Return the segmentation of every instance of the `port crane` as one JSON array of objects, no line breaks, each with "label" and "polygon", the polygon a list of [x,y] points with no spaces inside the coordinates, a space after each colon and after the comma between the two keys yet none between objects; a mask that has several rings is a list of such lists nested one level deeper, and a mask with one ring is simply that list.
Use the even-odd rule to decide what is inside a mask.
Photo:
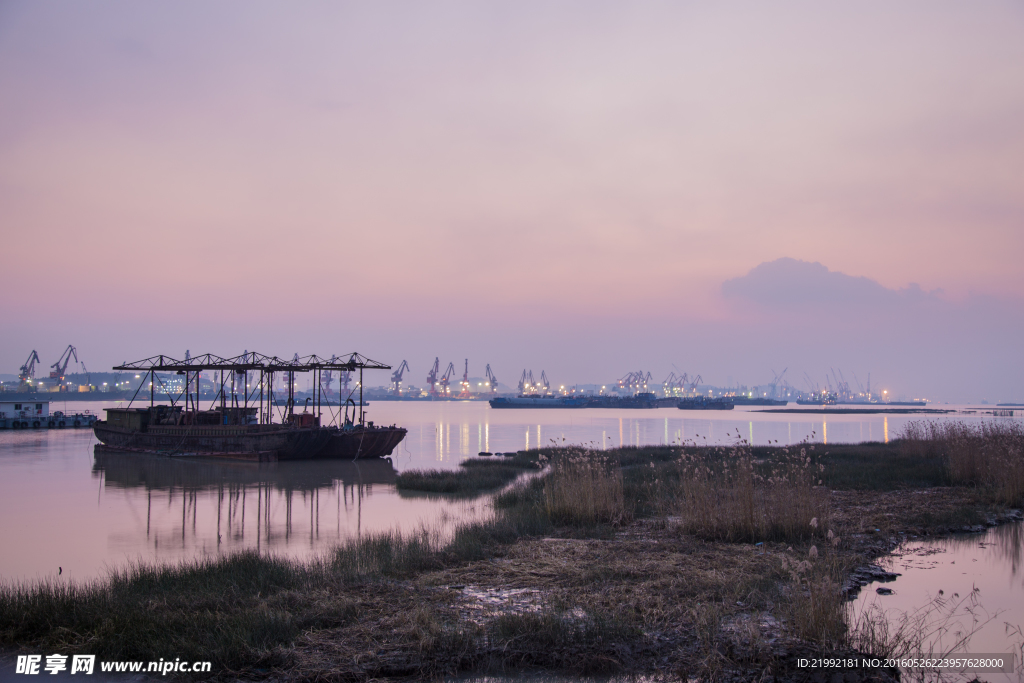
[{"label": "port crane", "polygon": [[498,381],[496,377],[492,371],[490,366],[488,363],[486,366],[485,374],[492,393],[497,393]]},{"label": "port crane", "polygon": [[470,390],[470,386],[468,374],[468,359],[465,359],[464,373],[460,383],[461,387],[461,390],[458,397],[461,399],[466,399],[471,398]]},{"label": "port crane", "polygon": [[770,398],[776,398],[777,390],[780,383],[788,368],[788,366],[780,373],[776,373],[772,370],[773,375],[773,379],[769,386],[770,386],[771,393]]},{"label": "port crane", "polygon": [[[538,386],[534,379],[532,370],[528,371],[524,369],[518,385],[519,392],[520,394],[533,393],[537,393]],[[542,371],[542,379],[544,378],[544,374]]]},{"label": "port crane", "polygon": [[544,370],[542,370],[541,374],[540,383],[542,388],[545,393],[549,393],[550,383],[548,379]]},{"label": "port crane", "polygon": [[403,360],[401,364],[392,374],[391,379],[394,385],[394,393],[399,396],[401,395],[401,385],[404,373],[404,371],[409,370],[409,367],[406,360]]},{"label": "port crane", "polygon": [[35,376],[35,363],[40,361],[36,351],[32,350],[24,364],[20,367],[18,376],[20,384],[23,385],[31,383]]},{"label": "port crane", "polygon": [[690,378],[689,393],[696,393],[696,388],[702,381],[702,377],[699,375],[693,378]]},{"label": "port crane", "polygon": [[[347,398],[351,393],[349,387],[354,371],[345,369],[343,370],[339,370],[339,395],[344,392]],[[348,363],[350,364],[358,362],[357,354],[352,354],[349,359]]]},{"label": "port crane", "polygon": [[442,390],[442,394],[446,396],[450,396],[450,388],[449,388],[451,379],[455,371],[454,364],[450,362],[445,372],[439,380]]},{"label": "port crane", "polygon": [[438,380],[439,366],[439,357],[436,357],[433,365],[426,378],[426,382],[430,384],[430,395],[435,398],[438,394],[436,390],[436,384]]},{"label": "port crane", "polygon": [[77,353],[75,347],[70,344],[55,364],[50,366],[52,369],[49,374],[50,379],[56,379],[60,386],[60,391],[66,390],[64,383],[67,367],[72,357],[78,362]]},{"label": "port crane", "polygon": [[618,380],[619,388],[624,389],[628,388],[631,391],[646,391],[648,384],[653,378],[650,372],[645,373],[641,371],[630,372]]},{"label": "port crane", "polygon": [[[323,374],[321,381],[321,385],[323,386],[324,394],[329,397],[332,395],[331,386],[334,380],[333,370],[326,370]],[[332,354],[330,362],[333,365],[337,360],[337,356]]]},{"label": "port crane", "polygon": [[635,374],[634,372],[630,372],[623,376],[624,377],[619,378],[617,382],[620,389],[624,389],[631,384],[632,381]]},{"label": "port crane", "polygon": [[809,388],[810,393],[815,393],[819,390],[816,384],[806,371],[804,373],[804,378],[806,383]]}]

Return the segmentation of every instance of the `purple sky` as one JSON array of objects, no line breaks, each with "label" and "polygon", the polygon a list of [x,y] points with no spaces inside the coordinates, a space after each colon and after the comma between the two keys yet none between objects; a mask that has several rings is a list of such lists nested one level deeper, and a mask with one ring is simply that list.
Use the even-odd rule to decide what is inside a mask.
[{"label": "purple sky", "polygon": [[0,236],[3,240],[0,372],[14,372],[34,347],[47,365],[71,342],[92,371],[159,352],[363,353],[395,364],[407,357],[419,383],[433,359],[469,361],[474,375],[490,362],[503,381],[513,382],[525,366],[560,383],[604,382],[640,367],[661,378],[676,367],[716,382],[767,383],[772,369],[820,377],[832,366],[889,387],[893,393],[944,400],[1024,400],[1024,124],[1024,7],[1019,2],[789,3],[604,3],[590,1],[522,3],[118,3],[0,2]]}]

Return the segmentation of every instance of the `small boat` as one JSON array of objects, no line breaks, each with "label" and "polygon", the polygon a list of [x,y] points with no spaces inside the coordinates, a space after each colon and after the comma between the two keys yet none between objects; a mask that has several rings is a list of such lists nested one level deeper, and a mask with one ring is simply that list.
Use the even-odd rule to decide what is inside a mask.
[{"label": "small boat", "polygon": [[50,412],[50,399],[32,399],[6,400],[0,400],[0,429],[54,429],[91,427],[99,417],[87,410],[82,413],[66,414],[62,411]]}]

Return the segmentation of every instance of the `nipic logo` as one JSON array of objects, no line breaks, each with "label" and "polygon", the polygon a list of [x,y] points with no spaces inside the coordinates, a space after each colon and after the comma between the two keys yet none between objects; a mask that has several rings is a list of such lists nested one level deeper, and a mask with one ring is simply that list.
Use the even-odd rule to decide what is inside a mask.
[{"label": "nipic logo", "polygon": [[[40,673],[40,666],[43,659],[42,655],[18,655],[16,662],[16,674],[27,674],[32,675]],[[70,674],[84,673],[93,675],[95,663],[95,655],[72,655]],[[53,676],[60,672],[68,670],[68,656],[58,654],[46,655],[46,662],[42,669]]]},{"label": "nipic logo", "polygon": [[[45,656],[45,664],[43,655],[18,655],[16,662],[16,674],[37,675],[44,672],[55,675],[62,672],[90,675],[94,673],[96,662],[96,655],[71,655],[70,672],[67,655],[54,654]],[[165,676],[169,673],[207,673],[211,671],[212,663],[208,661],[181,661],[180,657],[172,661],[161,659],[157,661],[100,661],[101,672],[130,673],[154,673]]]}]

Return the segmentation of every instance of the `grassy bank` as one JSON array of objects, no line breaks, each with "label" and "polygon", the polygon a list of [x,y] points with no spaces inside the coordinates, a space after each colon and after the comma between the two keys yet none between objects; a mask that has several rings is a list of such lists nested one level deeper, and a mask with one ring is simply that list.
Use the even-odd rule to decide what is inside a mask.
[{"label": "grassy bank", "polygon": [[[836,651],[869,642],[852,629],[840,587],[851,569],[888,550],[897,532],[941,532],[967,514],[983,517],[1022,503],[1022,493],[995,474],[1021,467],[1020,430],[956,427],[944,432],[913,425],[902,438],[888,444],[752,448],[741,442],[730,448],[650,447],[595,452],[580,448],[546,449],[509,460],[473,460],[460,470],[468,482],[475,473],[509,469],[518,474],[541,465],[549,471],[494,496],[494,518],[458,526],[452,535],[381,533],[346,543],[318,561],[299,563],[249,553],[161,568],[134,565],[92,584],[47,583],[0,587],[0,643],[42,651],[95,654],[102,659],[149,660],[171,657],[212,660],[218,676],[354,680],[417,678],[537,667],[566,673],[655,672],[710,679],[757,674],[785,679],[798,675],[793,653]],[[456,486],[456,493],[479,489],[468,483]]]},{"label": "grassy bank", "polygon": [[486,491],[493,491],[511,482],[524,472],[541,468],[537,453],[523,452],[509,458],[480,457],[464,460],[459,466],[459,470],[414,470],[401,473],[396,477],[396,488],[401,492],[414,492],[461,496],[474,496]]}]

